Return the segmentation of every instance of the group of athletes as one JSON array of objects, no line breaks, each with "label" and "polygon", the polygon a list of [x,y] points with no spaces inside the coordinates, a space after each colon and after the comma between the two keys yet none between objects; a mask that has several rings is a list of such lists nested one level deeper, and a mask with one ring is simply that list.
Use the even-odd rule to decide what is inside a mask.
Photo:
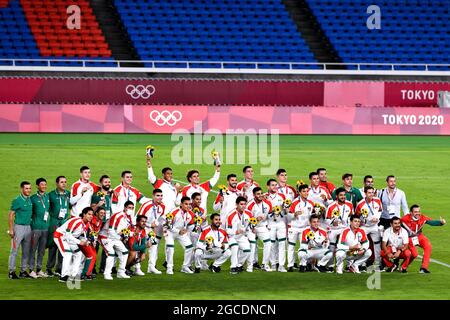
[{"label": "group of athletes", "polygon": [[[235,274],[257,270],[268,272],[335,272],[341,275],[345,270],[355,273],[365,272],[370,265],[376,271],[399,272],[406,273],[409,265],[418,255],[417,246],[423,248],[424,253],[420,273],[428,273],[432,246],[423,232],[424,225],[439,226],[446,224],[445,219],[433,220],[422,214],[419,205],[408,206],[404,192],[396,187],[396,179],[393,175],[386,178],[386,187],[381,190],[374,189],[374,178],[365,175],[362,188],[353,187],[353,174],[347,173],[342,176],[342,186],[336,188],[327,178],[326,168],[320,168],[308,175],[309,182],[297,181],[294,186],[288,184],[287,171],[281,168],[262,186],[253,180],[254,172],[251,166],[243,167],[243,179],[240,183],[236,174],[227,174],[227,184],[218,186],[218,191],[212,190],[220,178],[220,164],[215,162],[215,171],[211,180],[201,183],[198,169],[187,172],[187,185],[183,186],[174,181],[172,168],[162,168],[162,177],[157,179],[152,166],[152,158],[147,157],[148,180],[153,186],[152,198],[148,198],[132,185],[132,171],[122,171],[120,184],[112,190],[109,175],[101,176],[98,184],[92,182],[90,169],[86,166],[80,167],[80,179],[67,191],[67,177],[57,176],[55,190],[49,191],[45,178],[36,179],[36,192],[32,194],[31,182],[22,181],[20,195],[12,201],[9,216],[9,234],[11,238],[11,251],[9,259],[9,279],[59,277],[59,281],[90,280],[102,272],[105,280],[113,280],[113,273],[119,278],[145,275],[140,264],[148,258],[147,273],[162,274],[157,267],[158,250],[166,249],[163,265],[167,274],[174,274],[175,239],[185,252],[180,272],[191,274],[207,270],[217,273],[229,258],[231,262],[230,273]],[[217,193],[213,206],[214,213],[208,214],[207,202],[210,191]],[[22,247],[20,274],[16,275],[16,259]],[[49,254],[44,272],[43,260],[46,250]],[[101,247],[100,262],[96,258]],[[260,258],[258,248],[263,248]],[[165,248],[160,242],[164,238]]]}]

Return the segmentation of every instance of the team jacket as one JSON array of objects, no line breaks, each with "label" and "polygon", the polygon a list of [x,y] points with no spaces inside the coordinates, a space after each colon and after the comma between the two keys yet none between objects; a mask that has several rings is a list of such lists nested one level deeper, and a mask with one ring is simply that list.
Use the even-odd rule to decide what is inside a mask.
[{"label": "team jacket", "polygon": [[96,241],[101,230],[103,226],[103,221],[94,216],[90,222],[88,222],[87,227],[87,233],[88,237],[92,243],[93,242]]},{"label": "team jacket", "polygon": [[[90,207],[93,194],[100,190],[99,186],[92,182],[88,182],[86,183],[81,181],[81,179],[76,182],[72,184],[71,191],[70,204],[72,205],[71,212],[71,216],[79,216],[85,207]],[[82,191],[86,187],[89,189],[82,195]]]},{"label": "team jacket", "polygon": [[253,217],[258,218],[258,217],[262,217],[266,220],[261,220],[256,226],[256,228],[265,227],[267,226],[267,221],[269,214],[272,210],[272,206],[271,202],[265,199],[264,199],[259,203],[257,203],[253,198],[247,205],[247,209],[251,212]]},{"label": "team jacket", "polygon": [[104,237],[115,240],[121,240],[121,236],[125,229],[131,229],[132,224],[131,223],[131,217],[126,214],[124,211],[117,213],[113,214],[109,220],[105,224],[102,229],[100,234],[100,238]]},{"label": "team jacket", "polygon": [[247,201],[249,201],[253,200],[253,190],[255,187],[259,187],[259,184],[254,181],[253,180],[251,184],[245,191],[245,192],[243,191],[246,184],[246,183],[245,179],[237,184],[237,190],[238,190],[244,193],[247,198]]},{"label": "team jacket", "polygon": [[295,188],[287,184],[285,185],[287,186],[282,187],[278,185],[278,192],[284,195],[286,198],[291,200],[292,202],[298,196],[297,192]]},{"label": "team jacket", "polygon": [[[303,228],[309,225],[309,217],[313,214],[314,210],[314,203],[310,200],[303,201],[302,199],[298,198],[291,204],[289,211],[289,215],[290,221],[287,226],[290,227]],[[295,212],[303,212],[295,218]]]},{"label": "team jacket", "polygon": [[[250,220],[253,216],[251,212],[250,211],[246,209],[242,214],[238,213],[237,210],[232,211],[228,216],[226,226],[226,230],[229,237],[239,237],[246,234],[247,230],[248,232],[250,228]],[[243,230],[246,231],[237,235],[236,234],[236,230]]]},{"label": "team jacket", "polygon": [[[168,229],[174,233],[178,234],[182,228],[186,228],[188,229],[192,228],[194,224],[194,220],[195,216],[193,212],[189,210],[190,211],[184,212],[180,209],[182,208],[177,208],[170,213],[171,215],[172,213],[173,218],[171,223],[167,222],[169,223]],[[167,214],[166,216],[166,222],[167,220]]]},{"label": "team jacket", "polygon": [[[220,211],[221,216],[225,216],[225,217],[232,211],[236,208],[236,200],[238,196],[242,196],[243,194],[242,192],[236,189],[234,190],[230,189],[226,192],[219,192],[219,193],[216,198],[213,206],[213,210],[216,211]],[[223,197],[223,203],[220,203],[220,198],[221,194]]]},{"label": "team jacket", "polygon": [[[272,211],[270,214],[269,212],[268,220],[268,224],[275,223],[282,221],[284,222],[286,220],[285,217],[286,211],[284,207],[284,200],[287,198],[281,193],[277,193],[273,194],[267,193],[267,200],[271,202],[272,206]],[[281,213],[277,216],[273,211],[274,210],[276,206],[282,207],[281,208]]]},{"label": "team jacket", "polygon": [[[324,187],[319,185],[317,188],[312,188],[314,187],[310,186],[308,194],[308,199],[315,203],[316,202],[321,204],[325,207],[331,203],[331,199],[332,199],[331,195],[328,190]],[[327,200],[323,200],[321,196],[321,195],[325,195]]]},{"label": "team jacket", "polygon": [[[326,218],[325,223],[328,225],[330,229],[340,229],[344,228],[348,225],[348,221],[349,217],[353,214],[353,206],[351,202],[347,201],[342,205],[339,205],[337,201],[333,201],[327,209],[326,214]],[[334,226],[333,223],[338,220],[338,226]],[[339,214],[339,216],[335,216],[334,213]]]},{"label": "team jacket", "polygon": [[211,248],[222,248],[223,244],[226,250],[228,246],[228,238],[227,233],[224,229],[220,228],[215,230],[210,226],[203,230],[200,236],[196,245],[196,248],[204,250],[206,250],[208,244],[207,243],[207,237],[211,237],[213,240]]},{"label": "team jacket", "polygon": [[423,226],[424,226],[427,221],[431,221],[432,219],[426,216],[422,215],[420,217],[417,221],[414,220],[411,214],[406,214],[408,215],[404,215],[401,219],[402,225],[408,232],[409,237],[414,237],[422,233]]},{"label": "team jacket", "polygon": [[355,214],[360,216],[361,220],[361,225],[368,227],[378,226],[378,222],[372,224],[371,220],[374,218],[380,219],[382,211],[382,205],[380,199],[375,196],[370,203],[366,201],[366,199],[361,200],[357,205],[355,210]]},{"label": "team jacket", "polygon": [[54,234],[54,238],[60,238],[70,244],[78,245],[80,243],[80,239],[86,239],[86,235],[87,227],[83,221],[80,217],[73,217],[68,220],[61,226],[57,228]]},{"label": "team jacket", "polygon": [[207,181],[202,183],[198,185],[196,185],[190,184],[184,187],[181,192],[178,196],[177,203],[179,204],[181,200],[182,197],[187,197],[191,198],[192,194],[197,192],[201,194],[201,207],[206,209],[207,207],[207,200],[211,187],[210,181],[209,180]]},{"label": "team jacket", "polygon": [[326,230],[320,227],[315,230],[311,227],[306,227],[308,228],[304,229],[301,235],[300,250],[306,250],[327,248],[329,243],[328,242],[328,235]]},{"label": "team jacket", "polygon": [[137,217],[139,215],[143,215],[147,217],[147,218],[146,226],[149,230],[154,221],[156,225],[157,226],[162,225],[164,221],[164,216],[165,208],[164,204],[157,204],[151,200],[146,202],[140,207],[140,208],[137,213]]},{"label": "team jacket", "polygon": [[343,231],[340,236],[337,244],[337,248],[343,250],[348,251],[350,246],[353,246],[357,244],[360,244],[362,249],[366,250],[369,249],[369,242],[367,238],[367,236],[364,230],[358,227],[355,231],[350,229],[352,228],[348,227],[343,230]]}]

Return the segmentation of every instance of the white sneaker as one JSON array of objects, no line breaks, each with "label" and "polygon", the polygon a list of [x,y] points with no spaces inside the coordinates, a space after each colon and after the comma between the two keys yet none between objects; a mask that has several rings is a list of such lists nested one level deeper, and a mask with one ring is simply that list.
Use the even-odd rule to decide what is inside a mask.
[{"label": "white sneaker", "polygon": [[281,266],[278,268],[278,272],[281,272],[284,273],[288,271],[284,268],[286,267]]},{"label": "white sneaker", "polygon": [[167,268],[166,274],[171,275],[175,274],[174,273],[172,268]]},{"label": "white sneaker", "polygon": [[111,274],[104,274],[104,279],[107,280],[113,280],[113,278]]},{"label": "white sneaker", "polygon": [[358,274],[362,273],[359,271],[359,267],[358,266],[353,264],[354,265],[350,266],[350,272],[356,273]]},{"label": "white sneaker", "polygon": [[253,271],[253,267],[251,266],[252,267],[248,266],[246,270],[246,272],[252,273]]},{"label": "white sneaker", "polygon": [[267,265],[265,265],[263,269],[264,271],[268,272],[272,272],[272,269]]},{"label": "white sneaker", "polygon": [[40,278],[46,278],[49,276],[41,270],[37,273],[37,277]]},{"label": "white sneaker", "polygon": [[37,279],[38,277],[35,271],[33,270],[30,274],[29,272],[30,277],[34,279]]},{"label": "white sneaker", "polygon": [[146,274],[142,272],[142,270],[137,268],[134,273],[134,275],[140,276],[144,276]]},{"label": "white sneaker", "polygon": [[193,274],[194,272],[187,266],[183,266],[181,270],[182,273]]},{"label": "white sneaker", "polygon": [[343,266],[337,266],[336,269],[336,273],[339,274],[343,274]]},{"label": "white sneaker", "polygon": [[277,270],[276,265],[274,266],[272,266],[271,270],[272,272],[276,272]]},{"label": "white sneaker", "polygon": [[147,273],[160,274],[161,274],[163,273],[154,267],[149,267],[147,271]]},{"label": "white sneaker", "polygon": [[128,279],[131,277],[129,276],[126,274],[124,273],[126,272],[118,272],[117,274],[117,278]]}]

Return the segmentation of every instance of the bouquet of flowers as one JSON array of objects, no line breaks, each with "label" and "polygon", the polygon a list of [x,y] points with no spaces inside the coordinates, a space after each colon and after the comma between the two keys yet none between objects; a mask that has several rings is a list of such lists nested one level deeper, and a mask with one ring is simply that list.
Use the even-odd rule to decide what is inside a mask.
[{"label": "bouquet of flowers", "polygon": [[198,216],[197,215],[194,219],[194,227],[193,232],[197,232],[203,222],[203,221],[202,217]]},{"label": "bouquet of flowers", "polygon": [[213,248],[214,244],[214,238],[212,236],[208,236],[204,239],[206,240],[207,250],[209,250]]},{"label": "bouquet of flowers", "polygon": [[219,190],[220,194],[220,195],[224,196],[222,195],[226,194],[228,195],[228,190],[227,186],[223,185],[218,185]]},{"label": "bouquet of flowers", "polygon": [[155,146],[149,145],[146,148],[146,154],[148,158],[153,158],[154,156],[154,150],[157,148],[153,147]]},{"label": "bouquet of flowers", "polygon": [[249,224],[250,228],[253,228],[251,229],[255,228],[258,222],[256,218],[254,217],[253,217],[249,219]]},{"label": "bouquet of flowers", "polygon": [[296,185],[297,191],[298,191],[300,186],[305,185],[304,181],[300,179],[301,180],[297,180]]},{"label": "bouquet of flowers", "polygon": [[168,213],[166,216],[166,220],[164,226],[168,228],[170,228],[173,222],[173,219],[174,217],[172,213]]},{"label": "bouquet of flowers", "polygon": [[214,166],[220,166],[221,164],[220,158],[219,156],[219,152],[215,150],[214,149],[211,153],[211,155],[214,161]]},{"label": "bouquet of flowers", "polygon": [[290,199],[286,198],[283,203],[284,207],[285,208],[289,208],[291,206],[292,202]]},{"label": "bouquet of flowers", "polygon": [[318,215],[323,215],[325,210],[324,206],[321,204],[317,202],[315,203],[314,204],[314,213]]},{"label": "bouquet of flowers", "polygon": [[310,231],[309,231],[306,236],[308,238],[306,239],[313,240],[314,240],[315,236],[314,232]]},{"label": "bouquet of flowers", "polygon": [[99,191],[96,193],[96,197],[97,196],[101,198],[104,198],[105,197],[105,193],[101,191]]},{"label": "bouquet of flowers", "polygon": [[156,233],[152,230],[151,230],[148,235],[150,241],[152,245],[156,245],[157,243]]},{"label": "bouquet of flowers", "polygon": [[92,243],[90,244],[94,244],[97,240],[98,236],[98,231],[92,230],[89,233],[88,240]]},{"label": "bouquet of flowers", "polygon": [[273,209],[273,213],[277,216],[281,214],[282,209],[281,206],[275,206]]},{"label": "bouquet of flowers", "polygon": [[126,228],[122,230],[120,234],[122,236],[122,240],[127,240],[132,234],[132,232],[130,228]]},{"label": "bouquet of flowers", "polygon": [[367,218],[369,213],[369,212],[366,208],[362,208],[360,214],[362,217]]},{"label": "bouquet of flowers", "polygon": [[332,217],[334,218],[338,218],[340,217],[340,213],[339,210],[335,209],[332,211]]}]

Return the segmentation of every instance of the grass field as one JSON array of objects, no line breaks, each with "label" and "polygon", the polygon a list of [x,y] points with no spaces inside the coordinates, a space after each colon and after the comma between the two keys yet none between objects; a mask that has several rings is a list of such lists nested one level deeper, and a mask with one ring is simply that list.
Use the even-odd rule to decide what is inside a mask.
[{"label": "grass field", "polygon": [[[0,134],[0,157],[2,172],[0,183],[5,189],[0,199],[0,209],[2,213],[0,221],[0,299],[257,299],[450,299],[450,268],[431,262],[429,275],[418,274],[419,262],[415,262],[410,266],[408,274],[381,274],[381,290],[369,290],[365,284],[369,275],[346,274],[339,276],[332,274],[267,273],[259,272],[232,275],[228,273],[229,262],[225,263],[222,274],[203,273],[190,275],[180,273],[182,251],[178,246],[175,251],[175,272],[174,276],[162,275],[148,275],[125,280],[104,281],[101,277],[95,281],[83,282],[80,290],[70,290],[55,279],[24,280],[10,281],[7,277],[10,242],[7,232],[7,215],[12,198],[18,194],[20,181],[27,180],[33,182],[38,177],[46,177],[49,182],[49,191],[54,188],[54,180],[57,175],[66,175],[70,184],[79,177],[78,170],[80,166],[86,164],[90,166],[95,182],[101,174],[110,174],[113,186],[119,183],[120,172],[125,169],[132,169],[134,176],[134,185],[147,195],[151,196],[151,188],[146,179],[144,149],[147,144],[153,144],[158,147],[154,164],[157,173],[163,167],[169,165],[173,166],[175,178],[185,181],[185,171],[194,167],[199,169],[203,180],[209,179],[213,172],[212,164],[194,165],[172,165],[170,155],[174,142],[166,135],[43,134]],[[353,172],[355,185],[359,187],[365,174],[373,174],[377,188],[383,188],[385,175],[392,174],[398,176],[398,186],[406,192],[408,204],[419,203],[424,213],[436,219],[441,215],[450,221],[448,209],[450,205],[450,137],[301,136],[280,136],[280,166],[287,170],[292,184],[300,178],[306,181],[309,172],[321,166],[327,168],[330,181],[340,185],[340,176],[345,172]],[[433,244],[433,259],[450,265],[450,234],[448,226],[432,228],[426,225],[425,232]],[[223,163],[220,183],[224,183],[226,174],[233,172],[241,174],[242,164],[234,165]],[[264,183],[268,176],[259,176],[259,170],[255,170],[257,181]],[[160,250],[159,265],[163,260],[163,250]],[[214,199],[210,194],[209,203]]]}]

